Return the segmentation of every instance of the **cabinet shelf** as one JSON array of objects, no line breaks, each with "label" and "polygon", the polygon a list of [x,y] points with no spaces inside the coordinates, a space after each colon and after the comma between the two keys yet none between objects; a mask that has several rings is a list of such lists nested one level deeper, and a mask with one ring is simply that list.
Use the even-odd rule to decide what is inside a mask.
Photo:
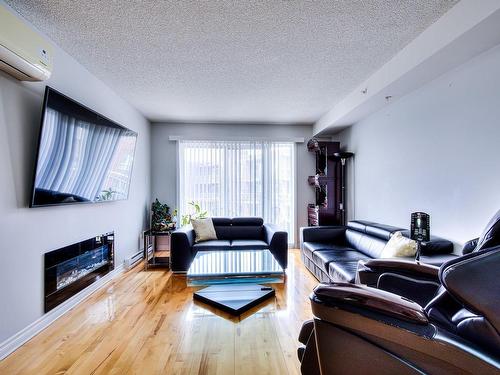
[{"label": "cabinet shelf", "polygon": [[[308,177],[308,184],[315,189],[315,203],[308,205],[308,222],[310,226],[315,225],[338,225],[341,221],[341,217],[339,209],[341,187],[340,174],[340,164],[338,159],[333,156],[340,151],[340,142],[334,142],[314,141],[315,147],[308,149],[315,154],[316,163],[315,174]],[[314,144],[310,140],[309,144]]]}]

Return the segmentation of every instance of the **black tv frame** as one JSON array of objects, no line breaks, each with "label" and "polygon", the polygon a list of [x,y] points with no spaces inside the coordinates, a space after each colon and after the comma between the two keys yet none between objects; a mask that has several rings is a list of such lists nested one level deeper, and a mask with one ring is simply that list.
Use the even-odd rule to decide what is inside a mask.
[{"label": "black tv frame", "polygon": [[[86,204],[107,203],[117,202],[119,201],[128,200],[130,192],[130,188],[135,161],[138,133],[121,125],[107,117],[97,112],[53,88],[47,85],[45,88],[41,119],[39,128],[37,146],[35,163],[32,178],[32,183],[31,194],[29,202],[29,207],[32,208],[46,207],[61,206]],[[113,124],[118,127],[128,131],[134,134],[136,138],[136,143],[134,148],[133,161],[130,173],[130,181],[128,185],[127,198],[108,201],[89,201],[81,202],[75,201],[64,203],[42,204],[34,204],[35,192],[35,183],[38,164],[41,141],[41,137],[45,120],[45,115],[50,92],[53,92],[81,107],[81,108],[90,112]]]}]

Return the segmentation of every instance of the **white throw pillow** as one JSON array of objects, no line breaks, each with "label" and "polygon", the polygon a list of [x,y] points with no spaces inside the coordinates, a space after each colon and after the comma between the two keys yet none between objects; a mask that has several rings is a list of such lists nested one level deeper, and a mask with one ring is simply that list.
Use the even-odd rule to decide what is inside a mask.
[{"label": "white throw pillow", "polygon": [[196,237],[195,238],[195,243],[211,240],[217,240],[216,232],[211,218],[207,218],[205,219],[191,219],[191,223],[195,232]]},{"label": "white throw pillow", "polygon": [[390,239],[385,246],[379,258],[407,257],[415,256],[417,243],[415,241],[405,237],[398,231],[393,234]]}]

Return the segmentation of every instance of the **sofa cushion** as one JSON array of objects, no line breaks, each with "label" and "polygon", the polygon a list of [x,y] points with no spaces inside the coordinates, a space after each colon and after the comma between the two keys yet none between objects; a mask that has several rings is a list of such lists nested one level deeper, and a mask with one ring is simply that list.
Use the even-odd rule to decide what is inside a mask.
[{"label": "sofa cushion", "polygon": [[231,237],[232,231],[231,220],[230,218],[220,217],[213,217],[212,220],[217,236],[218,240],[229,240],[233,237]]},{"label": "sofa cushion", "polygon": [[333,262],[337,262],[354,261],[371,259],[364,254],[353,249],[336,249],[334,250],[321,250],[315,251],[312,255],[312,259],[314,263],[321,267],[327,272],[329,263]]},{"label": "sofa cushion", "polygon": [[389,240],[392,234],[398,231],[401,231],[405,229],[389,225],[369,221],[361,220],[349,221],[347,226],[352,229],[371,236],[377,237],[384,240]]},{"label": "sofa cushion", "polygon": [[214,226],[211,218],[207,218],[203,219],[191,219],[191,224],[195,233],[195,243],[197,243],[209,240],[217,240],[218,238],[214,228]]},{"label": "sofa cushion", "polygon": [[193,247],[196,251],[215,250],[229,250],[231,249],[231,245],[229,240],[208,240],[210,241],[206,241],[194,244]]},{"label": "sofa cushion", "polygon": [[258,217],[244,217],[230,218],[219,217],[213,218],[213,222],[218,239],[228,240],[237,239],[245,239],[264,240],[264,234],[263,219]]},{"label": "sofa cushion", "polygon": [[366,228],[365,233],[372,236],[377,237],[386,241],[388,241],[394,233],[399,231],[404,230],[404,228],[400,228],[393,226],[377,223],[371,222],[366,222]]},{"label": "sofa cushion", "polygon": [[214,226],[217,237],[220,240],[231,240],[232,238],[232,227],[230,226]]},{"label": "sofa cushion", "polygon": [[355,280],[357,269],[358,261],[340,261],[334,262],[329,263],[328,268],[328,273],[331,279],[335,282],[337,281],[354,282]]},{"label": "sofa cushion", "polygon": [[266,249],[270,246],[264,241],[260,240],[250,240],[246,239],[248,240],[232,240],[231,243],[231,250],[247,250],[262,249]]},{"label": "sofa cushion", "polygon": [[437,237],[431,235],[430,241],[422,242],[421,245],[421,254],[433,255],[436,254],[448,254],[453,253],[454,247],[453,243],[451,241]]},{"label": "sofa cushion", "polygon": [[379,257],[385,246],[387,241],[368,235],[364,235],[361,239],[359,243],[359,247],[356,249],[373,258]]},{"label": "sofa cushion", "polygon": [[346,238],[349,245],[351,247],[362,252],[372,258],[378,258],[387,243],[387,241],[371,235],[364,234],[352,229],[348,229],[346,232]]},{"label": "sofa cushion", "polygon": [[[421,254],[433,255],[434,254],[448,254],[453,252],[454,248],[453,243],[450,241],[436,236],[430,235],[430,241],[425,241],[421,242]],[[402,232],[403,236],[410,238],[410,230],[404,230],[400,232]]]},{"label": "sofa cushion", "polygon": [[304,247],[309,249],[312,252],[319,250],[323,250],[336,249],[338,248],[338,246],[331,243],[315,242],[304,242],[303,245]]},{"label": "sofa cushion", "polygon": [[231,222],[232,222],[231,218],[221,217],[212,217],[212,219],[214,226],[231,226]]},{"label": "sofa cushion", "polygon": [[361,221],[350,221],[347,223],[347,227],[361,232],[361,233],[365,233],[366,227],[366,225]]},{"label": "sofa cushion", "polygon": [[264,226],[232,226],[232,230],[231,237],[233,239],[243,239],[260,240],[264,240]]},{"label": "sofa cushion", "polygon": [[309,258],[312,259],[312,255],[315,251],[322,250],[330,250],[341,249],[345,249],[345,247],[340,247],[336,245],[330,243],[312,242],[304,242],[302,245],[302,250],[305,255]]},{"label": "sofa cushion", "polygon": [[233,226],[263,226],[264,222],[262,218],[258,217],[236,217],[231,219],[231,222]]}]

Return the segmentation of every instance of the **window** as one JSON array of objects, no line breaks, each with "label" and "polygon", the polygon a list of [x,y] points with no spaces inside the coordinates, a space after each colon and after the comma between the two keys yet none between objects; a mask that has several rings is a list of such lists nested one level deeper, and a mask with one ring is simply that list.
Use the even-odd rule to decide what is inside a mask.
[{"label": "window", "polygon": [[245,141],[179,141],[179,205],[181,215],[191,211],[187,202],[194,201],[200,203],[203,210],[207,210],[210,216],[262,216],[265,222],[275,223],[288,232],[290,244],[294,242],[295,202],[295,180],[294,176],[295,156],[295,144],[291,142]]}]

